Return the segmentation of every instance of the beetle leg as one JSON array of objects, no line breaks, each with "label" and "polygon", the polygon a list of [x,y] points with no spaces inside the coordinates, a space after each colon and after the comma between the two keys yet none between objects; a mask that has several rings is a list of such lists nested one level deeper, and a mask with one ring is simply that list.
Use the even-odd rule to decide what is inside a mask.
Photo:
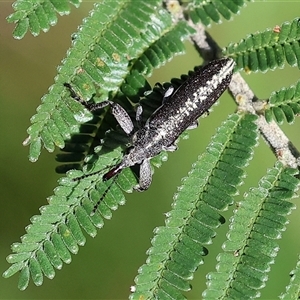
[{"label": "beetle leg", "polygon": [[174,144],[172,144],[167,147],[163,147],[163,150],[171,152],[173,152],[177,150],[177,146]]},{"label": "beetle leg", "polygon": [[116,103],[115,102],[107,101],[109,104],[112,110],[112,113],[119,124],[126,134],[131,134],[134,128],[133,122],[132,121],[130,117],[123,107]]},{"label": "beetle leg", "polygon": [[136,120],[138,124],[139,127],[142,127],[142,119],[143,107],[140,105],[137,106],[136,115]]},{"label": "beetle leg", "polygon": [[135,188],[136,190],[141,191],[147,190],[151,184],[152,180],[152,172],[150,163],[149,159],[146,159],[141,163],[140,168],[139,179],[139,183]]},{"label": "beetle leg", "polygon": [[132,133],[134,126],[130,117],[123,107],[117,103],[110,101],[109,100],[98,103],[88,103],[82,99],[81,99],[79,95],[77,95],[75,91],[69,83],[65,83],[64,86],[68,88],[70,90],[71,96],[74,99],[82,104],[90,111],[95,111],[103,108],[107,106],[111,106],[112,113],[118,123],[124,131],[128,135]]},{"label": "beetle leg", "polygon": [[108,101],[103,101],[99,103],[89,105],[89,107],[85,106],[91,111],[95,111],[103,108],[110,105],[112,113],[118,123],[124,131],[127,135],[128,134],[132,133],[134,126],[130,117],[123,107],[117,103],[110,101],[106,100]]},{"label": "beetle leg", "polygon": [[165,92],[163,98],[162,102],[163,104],[170,98],[173,93],[175,88],[171,85]]},{"label": "beetle leg", "polygon": [[189,126],[186,128],[188,129],[191,130],[189,129],[194,129],[198,127],[198,125],[199,125],[197,120],[194,122]]},{"label": "beetle leg", "polygon": [[166,90],[164,87],[161,83],[158,82],[154,85],[160,88],[164,93],[162,103],[163,104],[171,97],[174,92],[175,89],[174,86],[170,85]]}]

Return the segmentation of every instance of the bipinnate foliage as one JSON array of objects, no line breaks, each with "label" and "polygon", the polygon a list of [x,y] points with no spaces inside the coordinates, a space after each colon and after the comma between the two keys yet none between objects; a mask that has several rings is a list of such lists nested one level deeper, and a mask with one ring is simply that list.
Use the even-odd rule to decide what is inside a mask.
[{"label": "bipinnate foliage", "polygon": [[8,22],[15,22],[16,26],[13,34],[14,38],[19,39],[23,38],[28,30],[35,36],[39,35],[41,30],[47,32],[50,28],[50,26],[54,26],[57,22],[57,13],[60,15],[66,15],[70,13],[70,8],[69,3],[73,5],[78,8],[80,4],[81,0],[46,0],[40,1],[22,0],[18,0],[13,3],[14,13],[10,15],[7,19]]},{"label": "bipinnate foliage", "polygon": [[256,71],[266,72],[268,70],[273,70],[276,68],[282,68],[286,62],[290,65],[300,67],[300,55],[299,57],[300,47],[299,45],[300,33],[299,27],[300,25],[298,17],[291,22],[284,22],[278,29],[274,28],[248,35],[246,38],[237,43],[230,43],[225,52],[226,55],[230,56],[234,54],[237,65],[237,70]]},{"label": "bipinnate foliage", "polygon": [[299,273],[300,269],[300,265],[299,256],[298,259],[297,264],[295,268],[295,269],[290,272],[290,283],[286,288],[286,289],[285,293],[283,293],[278,297],[282,300],[292,299],[296,299],[299,298],[299,291],[300,281]]},{"label": "bipinnate foliage", "polygon": [[223,245],[224,252],[219,254],[218,259],[217,271],[212,273],[208,274],[208,289],[203,293],[204,299],[218,299],[227,297],[231,299],[245,298],[248,299],[257,298],[259,295],[259,289],[263,288],[268,278],[266,274],[269,270],[279,249],[279,245],[274,240],[281,238],[281,232],[285,230],[288,222],[287,216],[295,206],[287,200],[293,197],[294,191],[299,183],[297,178],[293,176],[298,172],[293,169],[287,169],[278,161],[258,183],[258,187],[250,190],[245,195],[244,199],[239,204],[231,220],[230,228],[227,234],[228,239]]},{"label": "bipinnate foliage", "polygon": [[[25,290],[31,278],[35,285],[42,285],[44,276],[52,279],[55,275],[55,269],[61,269],[64,263],[70,263],[72,258],[86,242],[85,233],[93,237],[104,224],[104,220],[112,219],[112,212],[125,203],[125,193],[132,192],[137,182],[136,168],[123,170],[114,181],[103,182],[102,175],[123,157],[129,139],[117,124],[107,108],[92,114],[79,102],[70,97],[70,92],[63,84],[68,83],[84,101],[100,102],[106,100],[119,102],[134,119],[137,103],[143,106],[143,123],[160,106],[165,89],[172,84],[175,88],[188,78],[189,74],[152,88],[145,78],[176,55],[185,53],[184,40],[191,38],[197,44],[194,33],[201,34],[195,24],[200,26],[231,19],[247,1],[239,0],[200,1],[194,0],[181,4],[175,1],[138,1],[117,1],[106,0],[96,3],[92,11],[72,37],[72,45],[58,70],[55,80],[32,119],[25,145],[30,145],[29,160],[37,161],[43,147],[52,153],[57,146],[63,150],[56,158],[62,164],[57,167],[58,173],[66,173],[59,181],[53,195],[48,198],[48,204],[40,208],[40,215],[33,216],[21,241],[12,245],[12,254],[6,258],[11,265],[3,275],[8,278],[19,271],[19,289]],[[291,124],[300,112],[300,83],[273,92],[267,100],[248,99],[254,109],[248,110],[241,106],[219,126],[206,149],[194,164],[175,194],[171,211],[166,214],[165,226],[156,228],[146,263],[139,269],[131,299],[184,299],[185,292],[190,291],[190,281],[208,253],[207,245],[212,244],[220,226],[225,223],[223,211],[233,204],[246,175],[245,169],[252,159],[259,135],[264,132],[260,121],[264,119],[273,124],[281,124],[285,119]],[[280,238],[288,221],[287,217],[295,206],[288,201],[294,197],[299,185],[297,165],[288,162],[280,149],[276,149],[271,138],[264,136],[279,160],[259,182],[257,187],[250,189],[236,205],[222,251],[218,256],[216,271],[207,275],[208,285],[202,296],[207,299],[248,299],[257,298],[268,279],[267,275],[279,249],[275,240]],[[222,50],[223,55],[233,58],[236,63],[235,71],[264,72],[283,67],[285,62],[299,68],[300,50],[299,46],[300,32],[299,20],[295,19],[280,26],[249,35],[239,42],[232,42]],[[69,13],[69,3],[78,6],[80,1],[63,1],[47,0],[41,1],[17,0],[14,5],[15,12],[8,17],[8,21],[17,23],[14,33],[15,38],[22,38],[29,29],[34,36],[56,24],[56,13],[63,14]],[[285,293],[281,295],[281,299],[296,299],[299,292],[298,263]],[[166,151],[151,160],[152,166],[159,167],[166,158]],[[236,95],[231,85],[230,90],[240,105],[243,91]],[[104,194],[103,199],[93,215],[93,207]],[[222,53],[210,46],[215,59]],[[201,45],[196,44],[200,54],[205,56],[201,50]],[[297,152],[294,148],[295,162]]]},{"label": "bipinnate foliage", "polygon": [[215,230],[225,221],[220,212],[224,211],[234,202],[233,197],[237,192],[237,186],[241,183],[244,173],[242,169],[252,157],[253,148],[256,144],[258,135],[257,128],[254,122],[256,118],[252,115],[234,114],[219,127],[217,133],[212,139],[206,150],[192,167],[188,177],[184,178],[181,186],[175,195],[172,210],[166,214],[166,225],[156,229],[152,243],[153,247],[148,250],[149,257],[147,263],[139,269],[139,274],[135,280],[137,287],[136,292],[132,295],[132,299],[138,299],[144,297],[148,299],[167,299],[169,294],[173,299],[182,299],[181,290],[186,291],[190,289],[188,282],[199,265],[203,263],[203,256],[207,255],[208,251],[204,246],[212,243],[212,239],[216,234]]},{"label": "bipinnate foliage", "polygon": [[[72,134],[79,132],[80,124],[86,122],[92,118],[91,114],[79,103],[70,98],[66,102],[64,99],[69,95],[69,91],[62,85],[66,82],[70,83],[83,98],[88,100],[97,92],[100,96],[97,101],[113,97],[118,98],[117,92],[122,91],[126,96],[141,90],[145,85],[144,75],[151,75],[153,68],[160,66],[175,55],[184,52],[184,47],[182,41],[186,36],[194,32],[185,22],[173,23],[170,14],[162,8],[157,11],[156,6],[160,1],[142,4],[137,7],[134,1],[130,2],[126,1],[123,5],[118,6],[111,0],[96,4],[92,14],[87,18],[83,22],[77,33],[73,35],[73,47],[68,51],[68,55],[59,68],[54,85],[50,88],[50,92],[42,98],[42,103],[38,108],[38,113],[31,118],[33,125],[28,129],[29,136],[25,143],[30,145],[30,161],[37,161],[42,145],[50,152],[54,151],[56,145],[62,149],[65,144],[65,140],[70,138]],[[96,86],[100,87],[96,92]]]},{"label": "bipinnate foliage", "polygon": [[300,82],[297,82],[296,84],[286,88],[281,89],[272,93],[269,98],[268,105],[265,111],[265,116],[268,121],[275,119],[277,123],[282,124],[285,118],[288,123],[293,123],[295,119],[295,116],[299,115],[300,111],[299,99],[300,97]]}]

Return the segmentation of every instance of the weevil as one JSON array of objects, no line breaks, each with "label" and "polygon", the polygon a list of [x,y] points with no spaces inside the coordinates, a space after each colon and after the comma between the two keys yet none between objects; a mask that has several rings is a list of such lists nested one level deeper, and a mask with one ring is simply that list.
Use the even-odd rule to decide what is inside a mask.
[{"label": "weevil", "polygon": [[[124,168],[140,165],[139,178],[139,184],[134,188],[140,191],[149,189],[152,179],[152,173],[150,163],[150,159],[157,155],[163,150],[170,151],[176,150],[176,141],[181,133],[188,128],[193,128],[197,127],[197,119],[209,109],[219,98],[226,89],[230,83],[235,63],[231,58],[222,58],[211,62],[191,75],[183,84],[176,89],[172,85],[167,89],[164,94],[162,105],[154,111],[143,126],[134,132],[134,126],[132,121],[127,112],[118,104],[111,101],[104,101],[100,103],[89,105],[80,98],[76,94],[69,84],[64,85],[70,89],[72,97],[83,104],[89,110],[94,111],[110,105],[113,115],[125,133],[131,137],[131,146],[120,162],[115,165],[106,173],[102,176],[104,181],[108,180],[120,173]],[[141,124],[142,107],[139,105],[136,115],[136,120]]]}]

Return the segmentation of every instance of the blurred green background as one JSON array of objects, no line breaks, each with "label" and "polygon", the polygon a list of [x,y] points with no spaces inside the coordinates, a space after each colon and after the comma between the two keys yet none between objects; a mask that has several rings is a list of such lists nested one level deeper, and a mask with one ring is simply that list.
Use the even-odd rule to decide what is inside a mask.
[{"label": "blurred green background", "polygon": [[[47,33],[35,38],[28,34],[22,41],[12,39],[13,24],[6,24],[5,17],[13,11],[11,7],[12,1],[0,1],[0,58],[1,140],[0,155],[1,163],[0,184],[1,202],[0,235],[1,239],[0,258],[0,270],[2,274],[9,266],[4,257],[10,254],[10,245],[22,236],[31,216],[39,213],[38,207],[46,204],[46,197],[50,196],[58,178],[54,171],[56,165],[54,155],[44,151],[38,162],[30,163],[27,158],[28,148],[22,146],[22,141],[27,137],[26,130],[30,124],[29,118],[34,114],[42,96],[53,82],[57,67],[70,46],[70,36],[76,29],[93,5],[93,1],[84,1],[78,10],[72,8],[71,16],[59,17],[58,24]],[[190,132],[190,139],[180,141],[179,151],[169,154],[169,159],[160,169],[156,170],[151,188],[143,193],[134,193],[127,196],[127,204],[116,211],[111,221],[107,222],[94,240],[88,236],[86,246],[81,248],[70,265],[64,265],[63,270],[57,271],[54,280],[46,279],[41,287],[36,287],[31,283],[26,291],[20,292],[17,288],[18,274],[9,279],[0,278],[0,299],[126,299],[138,269],[145,261],[153,229],[158,226],[163,225],[164,213],[170,210],[173,195],[182,177],[186,175],[191,165],[205,148],[216,128],[226,117],[235,110],[235,105],[228,95],[224,95],[209,117],[201,119],[199,128]],[[249,4],[230,22],[225,21],[222,26],[214,24],[208,30],[221,47],[232,41],[238,41],[249,33],[275,26],[300,16],[300,1],[258,1]],[[262,299],[274,299],[282,292],[289,279],[288,272],[293,268],[299,252],[299,211],[295,210],[290,218],[290,223],[283,239],[279,242],[281,250],[277,258],[278,262],[271,270],[269,286],[262,290]],[[278,70],[264,74],[243,75],[258,97],[265,98],[274,90],[293,84],[300,78],[299,69],[287,66],[282,70]],[[213,247],[208,247],[210,254],[205,260],[205,264],[199,268],[192,283],[194,289],[188,295],[189,299],[201,299],[201,293],[206,287],[205,273],[214,270],[216,258],[226,234],[228,221],[219,232]],[[172,77],[185,73],[201,62],[192,47],[188,46],[186,55],[177,57],[163,68],[155,72],[150,81],[153,85],[156,81],[167,81]],[[260,145],[256,148],[254,160],[247,170],[248,176],[237,200],[241,199],[243,192],[251,186],[256,186],[258,180],[274,162],[275,157],[260,138]],[[300,123],[298,119],[293,126],[283,125],[284,130],[293,143],[300,149],[299,133]],[[227,221],[233,208],[225,214]]]}]

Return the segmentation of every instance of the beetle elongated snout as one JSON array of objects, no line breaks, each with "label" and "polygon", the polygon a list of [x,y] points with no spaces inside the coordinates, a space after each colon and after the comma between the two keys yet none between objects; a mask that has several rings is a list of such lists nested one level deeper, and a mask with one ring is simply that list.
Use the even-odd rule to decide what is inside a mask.
[{"label": "beetle elongated snout", "polygon": [[123,168],[121,165],[122,164],[119,164],[117,165],[105,174],[103,176],[103,181],[106,181],[110,179],[120,173]]}]

